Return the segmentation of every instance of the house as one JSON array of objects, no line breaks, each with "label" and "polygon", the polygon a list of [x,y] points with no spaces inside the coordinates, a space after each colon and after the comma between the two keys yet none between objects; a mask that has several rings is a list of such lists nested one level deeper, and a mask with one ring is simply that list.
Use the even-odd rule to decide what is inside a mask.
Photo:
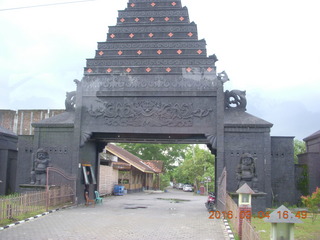
[{"label": "house", "polygon": [[113,144],[108,144],[105,148],[105,153],[101,154],[100,160],[99,189],[100,194],[111,194],[114,186],[117,185],[123,185],[128,192],[138,192],[144,189],[159,189],[160,185],[160,179],[159,175],[163,172],[163,161],[145,161],[134,155],[122,148]]}]

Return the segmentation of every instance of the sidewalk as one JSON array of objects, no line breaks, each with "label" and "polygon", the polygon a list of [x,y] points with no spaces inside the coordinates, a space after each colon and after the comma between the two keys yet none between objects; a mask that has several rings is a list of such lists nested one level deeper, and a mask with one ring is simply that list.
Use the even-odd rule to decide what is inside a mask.
[{"label": "sidewalk", "polygon": [[[65,209],[31,221],[7,229],[0,232],[0,239],[13,240],[70,240],[89,240],[93,239],[114,240],[129,240],[166,239],[171,240],[185,239],[210,240],[214,239],[219,240],[227,239],[223,221],[220,219],[208,219],[209,215],[204,205],[207,196],[198,196],[191,193],[186,193],[180,190],[171,189],[166,193],[136,193],[123,196],[115,196],[104,198],[102,205],[90,206],[88,207],[82,206]],[[188,200],[186,201],[175,201],[171,199]]]}]

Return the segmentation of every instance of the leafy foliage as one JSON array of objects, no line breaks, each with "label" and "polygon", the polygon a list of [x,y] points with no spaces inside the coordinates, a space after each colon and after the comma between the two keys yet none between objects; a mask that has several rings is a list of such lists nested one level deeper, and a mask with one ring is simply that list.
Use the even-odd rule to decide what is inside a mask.
[{"label": "leafy foliage", "polygon": [[303,195],[307,195],[309,192],[309,180],[308,167],[305,165],[303,165],[302,168],[301,177],[298,179],[297,184],[297,188],[301,193]]},{"label": "leafy foliage", "polygon": [[214,191],[214,166],[215,158],[208,150],[202,149],[197,145],[190,149],[188,151],[185,159],[178,168],[174,170],[173,176],[176,182],[187,183],[191,183],[195,185],[198,189],[201,182],[205,182],[205,178],[209,177],[213,180],[209,184],[209,191]]},{"label": "leafy foliage", "polygon": [[298,157],[297,155],[301,154],[306,152],[306,147],[305,142],[301,141],[297,139],[295,139],[294,142],[294,162],[297,163],[298,163]]},{"label": "leafy foliage", "polygon": [[320,203],[320,188],[317,187],[315,192],[313,192],[311,196],[303,196],[301,197],[302,201],[308,209],[309,211],[313,213],[312,221],[314,222],[316,219],[318,211],[319,213]]},{"label": "leafy foliage", "polygon": [[133,143],[131,144],[125,143],[116,144],[133,154],[144,160],[162,160],[164,163],[164,167],[165,171],[169,171],[175,169],[174,165],[180,163],[185,157],[186,153],[191,147],[191,145],[185,144],[149,144]]}]

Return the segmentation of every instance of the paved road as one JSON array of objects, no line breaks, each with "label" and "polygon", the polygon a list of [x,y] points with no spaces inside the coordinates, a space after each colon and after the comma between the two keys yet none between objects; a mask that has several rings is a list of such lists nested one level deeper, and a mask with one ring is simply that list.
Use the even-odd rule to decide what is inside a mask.
[{"label": "paved road", "polygon": [[[186,193],[180,190],[171,189],[166,193],[136,193],[123,196],[115,196],[104,198],[102,205],[90,206],[89,207],[81,206],[65,209],[19,225],[0,231],[0,239],[7,240],[87,240],[93,239],[98,240],[161,240],[165,239],[172,240],[186,239],[209,240],[221,240],[228,239],[222,220],[208,219],[209,215],[204,206],[206,196],[196,196],[192,193]],[[190,200],[177,202],[168,199],[174,199]]]}]

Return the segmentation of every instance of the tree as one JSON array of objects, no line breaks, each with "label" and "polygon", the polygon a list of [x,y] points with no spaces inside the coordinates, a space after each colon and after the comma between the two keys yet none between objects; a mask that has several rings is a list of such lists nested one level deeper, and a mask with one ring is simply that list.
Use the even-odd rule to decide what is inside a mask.
[{"label": "tree", "polygon": [[129,152],[137,156],[143,160],[162,160],[164,163],[164,171],[170,171],[174,169],[176,165],[180,163],[184,159],[187,152],[191,147],[191,145],[185,144],[157,144],[125,143],[116,144]]},{"label": "tree", "polygon": [[297,155],[301,154],[306,152],[306,147],[305,142],[301,141],[297,139],[294,139],[294,161],[297,165],[298,161],[298,157]]},{"label": "tree", "polygon": [[198,144],[191,149],[187,152],[185,160],[181,164],[174,172],[173,176],[177,182],[186,183],[191,183],[195,185],[198,189],[201,182],[204,182],[206,178],[210,178],[213,180],[209,184],[209,190],[212,191],[214,190],[214,163],[215,159],[213,155],[208,150],[200,148]]}]

